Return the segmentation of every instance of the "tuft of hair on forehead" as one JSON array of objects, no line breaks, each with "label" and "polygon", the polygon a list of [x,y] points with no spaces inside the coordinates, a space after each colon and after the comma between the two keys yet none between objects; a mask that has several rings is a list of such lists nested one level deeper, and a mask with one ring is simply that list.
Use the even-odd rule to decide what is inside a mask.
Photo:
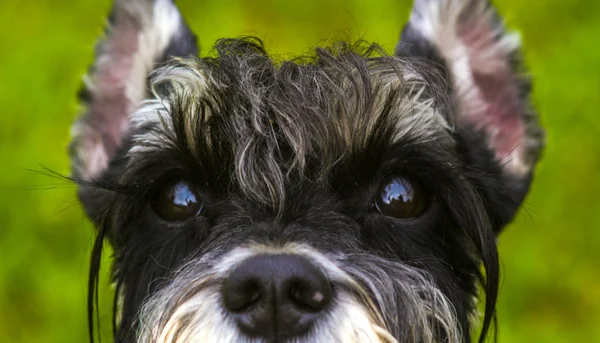
[{"label": "tuft of hair on forehead", "polygon": [[419,141],[442,141],[449,144],[453,124],[447,112],[450,106],[446,98],[448,92],[442,71],[414,60],[387,56],[379,46],[361,41],[353,44],[341,42],[326,48],[317,48],[313,55],[300,57],[293,60],[279,61],[270,58],[259,39],[250,37],[241,39],[222,39],[215,46],[216,56],[202,59],[176,59],[154,73],[152,84],[155,99],[148,100],[132,117],[134,134],[129,154],[135,162],[136,156],[167,148],[176,149],[199,164],[217,160],[233,167],[232,177],[245,195],[279,213],[284,207],[287,184],[295,177],[320,182],[344,155],[359,152],[371,144],[389,145],[407,138]]}]

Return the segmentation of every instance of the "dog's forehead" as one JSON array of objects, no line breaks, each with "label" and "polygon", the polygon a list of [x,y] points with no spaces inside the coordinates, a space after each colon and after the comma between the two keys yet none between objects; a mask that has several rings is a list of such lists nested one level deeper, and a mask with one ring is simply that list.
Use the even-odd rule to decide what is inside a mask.
[{"label": "dog's forehead", "polygon": [[452,124],[446,81],[434,66],[400,58],[364,56],[349,50],[343,56],[323,52],[321,58],[306,62],[274,62],[268,56],[258,53],[225,54],[215,59],[194,59],[178,60],[156,71],[152,82],[153,94],[131,117],[132,136],[128,154],[133,164],[141,156],[167,150],[184,150],[198,159],[227,160],[223,164],[231,168],[241,187],[256,200],[272,203],[283,194],[285,179],[293,169],[303,173],[307,166],[318,174],[349,153],[359,153],[375,142],[382,147],[407,140],[451,145]]},{"label": "dog's forehead", "polygon": [[[341,139],[350,147],[364,142],[367,136],[380,133],[376,129],[393,129],[393,140],[397,141],[407,136],[422,140],[439,138],[452,131],[452,117],[447,113],[450,102],[447,81],[433,65],[397,58],[364,58],[356,54],[354,61],[339,59],[328,65],[304,64],[289,62],[277,64],[264,56],[263,64],[252,65],[253,55],[222,66],[232,56],[225,56],[215,60],[182,60],[156,71],[152,80],[153,95],[130,117],[134,133],[139,128],[151,126],[172,135],[183,134],[193,148],[202,148],[198,141],[209,137],[211,128],[234,135],[219,138],[236,141],[246,135],[269,136],[268,130],[280,134],[269,138],[279,138],[275,143],[294,143],[294,139],[303,138],[307,140],[304,144]],[[150,137],[136,133],[132,151],[143,151],[147,148],[161,148],[161,144],[152,144]],[[177,133],[176,124],[185,125],[186,131]],[[327,148],[328,144],[317,144],[314,148]],[[157,143],[161,137],[155,136]]]}]

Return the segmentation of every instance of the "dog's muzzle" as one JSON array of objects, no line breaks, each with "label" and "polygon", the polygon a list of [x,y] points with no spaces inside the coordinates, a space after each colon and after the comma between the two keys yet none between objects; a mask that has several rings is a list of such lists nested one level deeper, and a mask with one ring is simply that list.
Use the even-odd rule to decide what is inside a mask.
[{"label": "dog's muzzle", "polygon": [[326,255],[307,246],[290,244],[279,248],[260,246],[238,248],[217,258],[208,254],[180,269],[171,281],[147,301],[141,309],[137,343],[282,342],[403,342],[407,343],[460,342],[462,337],[453,306],[423,271],[398,263],[367,255],[346,256]]}]

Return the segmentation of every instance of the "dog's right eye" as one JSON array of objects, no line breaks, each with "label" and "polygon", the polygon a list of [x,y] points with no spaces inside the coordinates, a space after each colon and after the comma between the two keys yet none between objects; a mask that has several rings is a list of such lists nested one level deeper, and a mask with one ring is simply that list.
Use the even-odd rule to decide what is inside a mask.
[{"label": "dog's right eye", "polygon": [[184,181],[178,181],[169,183],[157,192],[152,202],[152,206],[156,214],[162,218],[169,221],[183,221],[197,216],[202,212],[203,206],[197,190],[190,184]]}]

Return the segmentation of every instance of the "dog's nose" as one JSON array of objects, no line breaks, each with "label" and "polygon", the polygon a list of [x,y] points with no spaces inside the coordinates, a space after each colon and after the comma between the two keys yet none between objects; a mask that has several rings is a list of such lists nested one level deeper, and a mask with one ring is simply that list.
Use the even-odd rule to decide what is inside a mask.
[{"label": "dog's nose", "polygon": [[241,329],[250,336],[274,339],[278,341],[301,335],[309,330],[312,324],[320,315],[326,311],[332,299],[332,288],[326,276],[318,268],[305,258],[295,255],[257,255],[246,260],[233,270],[224,283],[222,294],[226,309],[233,315]]}]

